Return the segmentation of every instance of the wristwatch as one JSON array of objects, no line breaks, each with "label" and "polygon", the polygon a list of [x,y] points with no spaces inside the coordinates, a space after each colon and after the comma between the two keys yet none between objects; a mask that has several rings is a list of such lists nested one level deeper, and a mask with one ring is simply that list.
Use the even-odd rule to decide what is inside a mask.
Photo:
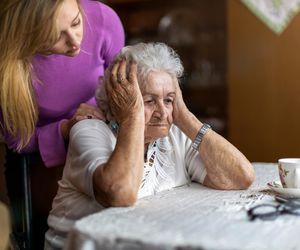
[{"label": "wristwatch", "polygon": [[198,132],[196,137],[192,144],[192,148],[197,151],[198,151],[199,147],[200,144],[204,136],[211,127],[209,124],[203,123],[202,127],[200,128],[199,132]]}]

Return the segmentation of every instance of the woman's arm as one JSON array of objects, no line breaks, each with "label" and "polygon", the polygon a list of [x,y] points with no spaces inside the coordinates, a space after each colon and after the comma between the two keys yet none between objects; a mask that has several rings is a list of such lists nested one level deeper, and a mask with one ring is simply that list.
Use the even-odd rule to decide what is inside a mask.
[{"label": "woman's arm", "polygon": [[106,84],[106,90],[108,95],[110,108],[119,125],[116,146],[109,160],[104,164],[96,169],[93,180],[95,196],[98,202],[105,206],[125,206],[132,205],[136,200],[143,172],[144,136],[144,112],[142,96],[140,92],[136,77],[136,64],[131,64],[130,72],[128,78],[126,75],[126,62],[122,61],[114,64],[111,70],[108,84]]},{"label": "woman's arm", "polygon": [[[34,133],[31,137],[29,142],[19,153],[28,153],[39,152],[43,160],[46,167],[51,167],[60,165],[64,164],[66,155],[65,143],[63,138],[61,134],[60,128],[61,120],[60,122],[56,122],[40,127],[36,127]],[[5,142],[9,149],[16,150],[19,142],[18,138],[13,136],[5,131],[4,132],[4,136]]]},{"label": "woman's arm", "polygon": [[[255,175],[253,167],[244,155],[240,151],[224,138],[212,130],[210,128],[204,136],[198,150],[201,158],[203,161],[206,168],[207,174],[204,180],[204,185],[218,189],[244,189],[250,186],[254,179]],[[176,81],[177,90],[176,93],[176,101],[174,104],[174,109],[173,113],[174,123],[193,141],[203,124],[188,110],[183,100],[181,91],[178,82]]]},{"label": "woman's arm", "polygon": [[[85,104],[81,104],[71,119],[65,119],[42,126],[37,126],[29,142],[19,153],[27,153],[40,152],[41,157],[46,167],[52,167],[62,165],[65,163],[66,155],[66,144],[68,140],[70,130],[73,125],[80,120],[87,119],[87,115],[89,115],[93,118],[104,120],[104,116],[100,110],[96,107],[91,105]],[[3,130],[5,141],[9,149],[16,150],[19,142],[18,138],[13,136],[7,132]]]}]

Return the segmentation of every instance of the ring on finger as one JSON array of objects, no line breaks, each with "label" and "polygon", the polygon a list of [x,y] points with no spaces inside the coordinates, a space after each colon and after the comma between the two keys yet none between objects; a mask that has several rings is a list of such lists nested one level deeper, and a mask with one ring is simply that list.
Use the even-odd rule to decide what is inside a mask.
[{"label": "ring on finger", "polygon": [[122,74],[120,73],[118,73],[117,76],[118,82],[123,82],[124,80],[124,78]]},{"label": "ring on finger", "polygon": [[124,82],[124,78],[122,77],[121,76],[118,80],[118,82],[123,83]]}]

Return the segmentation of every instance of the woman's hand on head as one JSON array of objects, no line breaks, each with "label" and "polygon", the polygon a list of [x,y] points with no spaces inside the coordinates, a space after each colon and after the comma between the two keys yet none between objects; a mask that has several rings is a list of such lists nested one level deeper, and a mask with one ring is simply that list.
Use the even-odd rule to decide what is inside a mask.
[{"label": "woman's hand on head", "polygon": [[174,124],[180,127],[180,125],[184,120],[183,118],[188,115],[190,114],[190,112],[187,107],[183,99],[182,92],[181,90],[177,79],[175,79],[175,89],[176,95],[173,106],[173,120]]},{"label": "woman's hand on head", "polygon": [[61,125],[61,132],[65,140],[67,140],[69,137],[69,133],[73,125],[79,121],[86,119],[96,119],[105,120],[105,117],[102,111],[96,106],[90,105],[85,103],[81,103],[83,104],[80,104],[73,116],[68,120],[63,121]]},{"label": "woman's hand on head", "polygon": [[110,109],[113,115],[120,124],[126,120],[135,118],[138,116],[144,117],[144,111],[143,100],[141,92],[139,86],[137,78],[137,64],[134,62],[129,62],[124,59],[114,62],[111,66],[108,72],[109,74],[106,78],[106,90],[109,102]]}]

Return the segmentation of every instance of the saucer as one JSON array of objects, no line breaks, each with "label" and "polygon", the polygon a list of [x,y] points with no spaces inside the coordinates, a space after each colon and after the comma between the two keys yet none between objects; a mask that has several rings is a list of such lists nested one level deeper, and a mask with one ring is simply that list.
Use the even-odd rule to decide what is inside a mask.
[{"label": "saucer", "polygon": [[300,198],[300,187],[299,189],[295,188],[283,188],[281,182],[279,181],[273,181],[268,183],[267,182],[268,187],[277,193],[285,197],[290,198]]}]

